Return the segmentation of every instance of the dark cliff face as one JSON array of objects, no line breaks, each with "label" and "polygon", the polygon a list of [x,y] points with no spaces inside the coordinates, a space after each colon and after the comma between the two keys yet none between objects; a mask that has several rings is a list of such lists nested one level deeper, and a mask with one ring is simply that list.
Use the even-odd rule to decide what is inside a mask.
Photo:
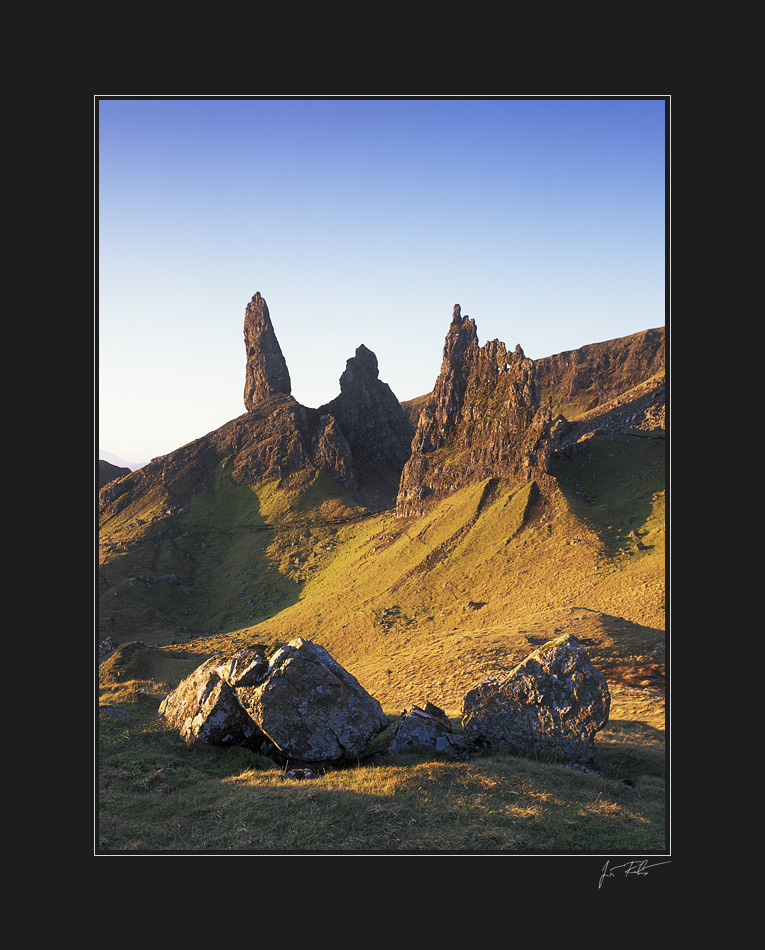
[{"label": "dark cliff face", "polygon": [[533,361],[525,357],[519,345],[511,354],[500,341],[494,340],[479,346],[475,320],[462,316],[460,307],[456,304],[444,346],[441,370],[433,391],[420,415],[412,446],[411,457],[403,469],[395,513],[404,517],[420,514],[434,502],[463,486],[491,476],[527,480],[545,467],[544,450],[550,427],[549,408],[541,407],[537,393]]},{"label": "dark cliff face", "polygon": [[356,349],[355,356],[348,359],[345,370],[340,378],[341,394],[319,411],[334,417],[348,443],[357,467],[363,471],[382,467],[400,471],[409,457],[414,429],[408,416],[388,385],[379,379],[377,356],[363,344]]}]

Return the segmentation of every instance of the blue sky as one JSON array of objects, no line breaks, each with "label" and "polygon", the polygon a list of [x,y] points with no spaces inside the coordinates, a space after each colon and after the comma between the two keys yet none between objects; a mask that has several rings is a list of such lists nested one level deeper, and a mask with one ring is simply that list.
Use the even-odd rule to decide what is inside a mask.
[{"label": "blue sky", "polygon": [[235,99],[134,98],[98,100],[95,133],[97,167],[97,407],[99,448],[134,464],[171,451],[242,414],[245,361],[243,322],[246,304],[257,290],[265,297],[291,376],[294,397],[312,408],[335,398],[346,361],[362,342],[377,354],[381,377],[403,401],[430,391],[439,371],[443,343],[455,302],[477,322],[480,343],[496,338],[536,358],[665,324],[665,138],[667,105],[663,99]]}]

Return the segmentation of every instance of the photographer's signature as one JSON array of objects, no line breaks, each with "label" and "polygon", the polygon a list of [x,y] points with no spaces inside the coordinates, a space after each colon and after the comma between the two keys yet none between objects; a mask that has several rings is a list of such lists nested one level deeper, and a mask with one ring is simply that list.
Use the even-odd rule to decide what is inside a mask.
[{"label": "photographer's signature", "polygon": [[614,872],[622,870],[625,877],[630,875],[641,876],[646,876],[649,870],[662,865],[671,863],[668,861],[656,862],[650,865],[647,860],[633,860],[611,867],[609,865],[609,861],[606,862],[598,884],[599,890],[602,886],[604,879],[616,876]]}]

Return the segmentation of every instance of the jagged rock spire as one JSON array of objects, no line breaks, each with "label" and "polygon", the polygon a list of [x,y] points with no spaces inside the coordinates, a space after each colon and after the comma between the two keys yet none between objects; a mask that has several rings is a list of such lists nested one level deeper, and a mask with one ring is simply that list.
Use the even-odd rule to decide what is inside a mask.
[{"label": "jagged rock spire", "polygon": [[291,391],[291,382],[289,372],[272,324],[267,303],[258,291],[248,304],[245,312],[244,329],[244,338],[247,358],[244,397],[245,408],[250,411],[266,400],[277,394],[289,395]]},{"label": "jagged rock spire", "polygon": [[494,339],[479,347],[476,322],[462,313],[460,305],[455,305],[444,345],[441,370],[432,392],[420,415],[409,458],[402,472],[396,510],[399,516],[419,515],[433,502],[462,486],[491,477],[527,480],[541,468],[538,458],[549,426],[549,410],[540,410],[535,382],[533,361],[525,357],[519,345],[511,354],[502,342]]}]

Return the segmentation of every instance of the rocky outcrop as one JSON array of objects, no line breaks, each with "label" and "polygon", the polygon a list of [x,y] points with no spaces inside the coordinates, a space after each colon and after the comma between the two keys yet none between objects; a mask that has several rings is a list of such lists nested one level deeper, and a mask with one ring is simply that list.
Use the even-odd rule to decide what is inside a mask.
[{"label": "rocky outcrop", "polygon": [[568,635],[552,641],[530,655],[505,677],[487,679],[470,690],[465,696],[462,708],[464,735],[468,747],[489,750],[507,750],[515,754],[530,757],[552,757],[561,761],[585,764],[594,758],[594,735],[607,724],[610,708],[610,696],[605,676],[595,668],[585,650],[574,636]]},{"label": "rocky outcrop", "polygon": [[289,395],[291,391],[291,382],[289,372],[272,324],[266,300],[257,291],[246,307],[244,325],[244,339],[246,351],[246,375],[244,391],[244,402],[246,410],[251,410],[274,395]]},{"label": "rocky outcrop", "polygon": [[[637,429],[654,432],[665,427],[665,327],[659,327],[619,338],[560,353],[533,361],[533,377],[539,405],[554,421],[554,439],[545,444],[544,454],[561,451],[587,440],[593,434],[622,432]],[[404,407],[416,427],[425,407],[434,403],[443,407],[441,414],[458,398],[464,399],[465,380],[455,380],[453,369],[472,347],[473,322],[465,318],[462,342],[450,331],[445,348],[451,373],[443,367],[438,383],[446,392],[447,399],[437,397],[435,392],[404,403]],[[412,513],[426,506],[413,503],[405,497],[400,498],[399,511],[405,512],[408,500]],[[417,484],[412,472],[407,473],[411,491],[416,491]],[[422,464],[414,451],[412,469]]]},{"label": "rocky outcrop", "polygon": [[241,744],[280,761],[296,763],[337,763],[356,759],[389,723],[380,705],[322,646],[298,637],[276,651],[268,660],[257,647],[211,658],[167,696],[158,710],[187,742],[203,741],[214,744]]},{"label": "rocky outcrop", "polygon": [[346,368],[340,378],[340,395],[319,411],[333,415],[339,425],[350,447],[355,464],[362,470],[373,471],[381,467],[400,471],[409,457],[414,429],[408,416],[387,383],[379,379],[378,361],[375,353],[362,344],[356,349],[354,357],[347,360]]},{"label": "rocky outcrop", "polygon": [[102,519],[113,516],[153,490],[182,501],[209,484],[215,470],[225,459],[229,476],[236,484],[251,485],[293,473],[327,471],[341,486],[354,491],[370,483],[384,487],[374,498],[391,505],[402,467],[409,455],[413,426],[389,386],[380,379],[376,355],[364,345],[359,346],[340,378],[340,395],[319,410],[303,406],[290,395],[290,376],[272,324],[268,306],[259,292],[255,294],[245,310],[244,331],[247,359],[244,399],[247,412],[204,436],[164,456],[152,460],[140,470],[106,484],[98,493]]},{"label": "rocky outcrop", "polygon": [[435,501],[461,487],[493,476],[526,481],[545,470],[547,445],[551,421],[549,407],[541,406],[537,393],[533,361],[525,357],[519,344],[512,353],[498,339],[479,346],[475,321],[461,314],[461,307],[456,304],[444,346],[440,373],[433,390],[419,416],[409,459],[403,470],[396,506],[397,516],[406,517],[420,514]]}]

